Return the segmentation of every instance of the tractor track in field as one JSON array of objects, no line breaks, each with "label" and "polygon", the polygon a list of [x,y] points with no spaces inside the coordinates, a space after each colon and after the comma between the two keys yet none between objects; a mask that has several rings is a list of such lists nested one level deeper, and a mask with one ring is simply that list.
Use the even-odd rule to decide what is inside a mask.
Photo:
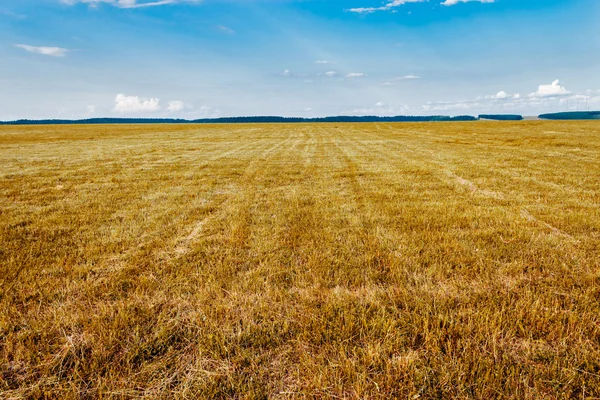
[{"label": "tractor track in field", "polygon": [[366,195],[370,192],[369,188],[362,184],[359,179],[360,172],[357,164],[345,148],[335,139],[334,144],[342,159],[346,166],[342,169],[348,172],[346,178],[351,189],[353,199],[356,204],[357,209],[355,215],[358,218],[363,235],[361,239],[364,252],[367,257],[364,261],[370,269],[376,270],[377,276],[374,278],[379,282],[384,282],[391,271],[391,261],[392,255],[385,247],[378,236],[378,227],[369,216],[369,204],[366,199]]},{"label": "tractor track in field", "polygon": [[[414,154],[421,154],[421,157],[413,157],[413,159],[420,161],[422,165],[426,163],[437,167],[435,171],[441,171],[441,173],[449,178],[449,182],[453,183],[458,186],[466,188],[472,195],[477,195],[494,200],[515,202],[517,200],[512,200],[502,192],[493,191],[481,188],[473,182],[453,172],[446,162],[434,161],[441,157],[431,149],[423,149],[407,143],[401,143]],[[519,209],[519,216],[530,222],[533,222],[547,229],[555,236],[565,238],[575,243],[579,241],[571,235],[532,215],[523,205]],[[384,155],[383,161],[393,165],[392,157],[390,152],[385,153],[381,150],[377,148],[371,148],[369,152],[373,152]]]},{"label": "tractor track in field", "polygon": [[[174,248],[166,253],[167,258],[173,259],[184,257],[191,250],[193,245],[200,237],[209,236],[211,233],[206,233],[207,227],[211,221],[226,218],[229,206],[236,202],[246,205],[244,209],[239,211],[240,215],[249,213],[249,209],[253,204],[253,200],[256,195],[256,181],[259,175],[265,175],[269,166],[269,162],[279,150],[285,146],[291,141],[291,136],[284,140],[278,141],[257,154],[253,154],[253,157],[239,179],[241,185],[236,191],[237,195],[229,195],[226,199],[211,205],[214,211],[191,226],[191,228],[187,229],[189,233],[185,236],[178,239]],[[227,152],[228,155],[234,154],[238,153],[252,146],[243,146],[237,149],[235,153]],[[268,140],[261,140],[257,143],[263,144]],[[263,168],[259,168],[262,164]]]}]

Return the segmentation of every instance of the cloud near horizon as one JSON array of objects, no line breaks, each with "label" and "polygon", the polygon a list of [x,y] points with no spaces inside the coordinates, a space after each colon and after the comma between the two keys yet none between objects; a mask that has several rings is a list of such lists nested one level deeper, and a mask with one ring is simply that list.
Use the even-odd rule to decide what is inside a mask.
[{"label": "cloud near horizon", "polygon": [[543,84],[539,86],[537,91],[525,96],[518,93],[514,94],[510,94],[505,91],[501,91],[496,94],[479,97],[473,100],[467,100],[455,102],[431,102],[422,106],[422,109],[427,112],[437,111],[476,110],[493,113],[510,112],[519,112],[535,106],[545,106],[554,105],[562,107],[566,105],[567,109],[561,111],[582,111],[584,106],[591,106],[600,104],[600,96],[594,96],[594,92],[589,90],[585,92],[587,94],[575,94],[561,85],[559,80],[555,80],[550,84]]},{"label": "cloud near horizon", "polygon": [[571,94],[572,92],[567,90],[565,87],[561,86],[559,80],[554,80],[551,84],[547,85],[540,85],[537,92],[531,93],[528,97],[549,97],[566,96]]},{"label": "cloud near horizon", "polygon": [[178,112],[182,111],[187,107],[185,103],[181,101],[170,101],[168,106],[166,110],[170,112]]},{"label": "cloud near horizon", "polygon": [[154,113],[164,111],[171,113],[177,113],[192,108],[192,106],[182,101],[176,100],[170,101],[165,109],[162,107],[159,98],[142,98],[138,96],[129,96],[122,94],[118,94],[115,98],[115,105],[112,111],[122,113],[120,114],[135,113]]},{"label": "cloud near horizon", "polygon": [[114,112],[127,113],[150,112],[155,112],[161,110],[160,101],[158,98],[153,98],[147,99],[136,96],[127,96],[123,94],[118,94],[115,99],[115,106],[113,109]]},{"label": "cloud near horizon", "polygon": [[501,91],[497,93],[498,94],[485,96],[485,99],[492,100],[501,100],[516,99],[520,99],[521,95],[518,93],[512,95],[508,93],[505,91]]}]

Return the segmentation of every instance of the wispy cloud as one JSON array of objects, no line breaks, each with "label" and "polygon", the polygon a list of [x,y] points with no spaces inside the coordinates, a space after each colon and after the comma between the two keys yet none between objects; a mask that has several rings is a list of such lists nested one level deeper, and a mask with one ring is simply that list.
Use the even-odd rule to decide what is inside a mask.
[{"label": "wispy cloud", "polygon": [[317,75],[319,76],[323,76],[331,78],[341,76],[344,78],[349,79],[364,77],[366,76],[366,74],[361,72],[352,72],[341,75],[340,72],[333,70],[320,74]]},{"label": "wispy cloud", "polygon": [[4,15],[12,18],[21,19],[25,19],[26,17],[26,16],[22,14],[18,14],[13,12],[4,10],[0,10],[0,15]]},{"label": "wispy cloud", "polygon": [[173,4],[182,3],[199,3],[201,0],[156,0],[152,1],[142,0],[60,0],[60,3],[68,5],[74,5],[79,3],[83,4],[87,4],[91,7],[96,7],[100,4],[107,4],[112,5],[116,7],[123,8],[138,8],[149,7]]},{"label": "wispy cloud", "polygon": [[[409,3],[417,3],[427,1],[425,0],[393,0],[381,6],[377,7],[361,7],[351,8],[346,11],[361,14],[366,14],[373,13],[379,11],[390,11],[396,8]],[[484,3],[494,3],[496,0],[444,0],[440,5],[447,6],[451,6],[456,5],[460,3],[475,2]]]},{"label": "wispy cloud", "polygon": [[396,86],[400,85],[402,81],[412,80],[416,80],[421,79],[421,77],[417,75],[413,74],[403,76],[395,77],[389,80],[382,83],[382,85],[387,86]]},{"label": "wispy cloud", "polygon": [[55,57],[64,57],[69,51],[68,49],[57,47],[38,46],[34,46],[23,44],[15,44],[14,46],[32,53]]},{"label": "wispy cloud", "polygon": [[456,5],[460,3],[474,2],[485,3],[493,3],[496,1],[494,0],[446,0],[440,5],[447,6],[451,6]]},{"label": "wispy cloud", "polygon": [[363,115],[390,116],[403,115],[412,113],[413,111],[411,107],[405,104],[395,105],[391,105],[387,103],[382,101],[377,101],[374,105],[352,109],[353,110],[344,110],[341,114],[356,115]]},{"label": "wispy cloud", "polygon": [[343,77],[351,79],[354,78],[358,78],[366,76],[366,74],[358,72],[352,72],[347,74]]},{"label": "wispy cloud", "polygon": [[224,33],[231,35],[235,34],[235,31],[232,29],[226,26],[222,25],[218,25],[217,28]]},{"label": "wispy cloud", "polygon": [[280,74],[285,77],[289,77],[295,75],[288,69],[285,70]]},{"label": "wispy cloud", "polygon": [[165,111],[174,112],[180,112],[189,107],[187,104],[182,101],[170,101],[168,106]]},{"label": "wispy cloud", "polygon": [[362,14],[367,14],[379,11],[388,11],[408,3],[413,3],[422,2],[425,0],[394,0],[384,5],[379,7],[365,7],[351,8],[346,11]]}]

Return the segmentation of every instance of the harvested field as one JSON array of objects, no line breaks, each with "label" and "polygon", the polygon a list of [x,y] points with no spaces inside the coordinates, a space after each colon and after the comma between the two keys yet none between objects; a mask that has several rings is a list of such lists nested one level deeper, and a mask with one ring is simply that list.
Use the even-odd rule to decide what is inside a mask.
[{"label": "harvested field", "polygon": [[264,399],[268,398],[409,399],[587,399],[600,398],[600,123],[524,121],[467,123],[63,126],[0,127],[0,398],[201,398]]}]

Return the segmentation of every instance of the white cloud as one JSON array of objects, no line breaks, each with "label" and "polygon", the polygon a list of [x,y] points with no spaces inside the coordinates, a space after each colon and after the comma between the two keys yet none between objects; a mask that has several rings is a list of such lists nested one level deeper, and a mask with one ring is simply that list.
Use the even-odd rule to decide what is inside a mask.
[{"label": "white cloud", "polygon": [[168,106],[166,110],[170,112],[179,112],[185,109],[187,106],[184,102],[180,101],[170,101]]},{"label": "white cloud", "polygon": [[378,107],[385,107],[387,104],[384,102],[380,101],[376,103],[375,106]]},{"label": "white cloud", "polygon": [[447,6],[451,6],[456,5],[460,3],[474,2],[485,3],[493,3],[496,1],[494,0],[446,0],[440,5]]},{"label": "white cloud", "polygon": [[14,46],[22,49],[32,53],[40,54],[55,57],[63,57],[70,51],[67,49],[58,47],[34,46],[27,45],[23,44],[15,44]]},{"label": "white cloud", "polygon": [[467,100],[452,102],[431,102],[422,106],[423,111],[430,112],[461,110],[473,114],[481,113],[489,114],[509,112],[525,115],[536,115],[541,113],[565,111],[579,111],[592,109],[600,105],[600,96],[594,96],[593,91],[589,90],[581,94],[575,94],[565,89],[557,80],[548,85],[540,85],[538,91],[525,96],[518,94],[510,94],[502,90],[494,95],[479,97],[473,100]]},{"label": "white cloud", "polygon": [[335,71],[328,71],[327,73],[326,71],[324,75],[328,77],[334,77],[338,75],[339,74]]},{"label": "white cloud", "polygon": [[494,95],[493,94],[492,98],[499,99],[505,99],[510,97],[505,91],[501,91]]},{"label": "white cloud", "polygon": [[327,60],[318,60],[314,62],[316,63],[314,64],[333,64],[335,63]]},{"label": "white cloud", "polygon": [[[423,2],[429,0],[393,0],[379,7],[364,7],[352,8],[345,11],[347,11],[362,14],[367,14],[379,11],[388,11],[392,10],[397,7],[404,5],[408,3],[414,3]],[[440,5],[447,6],[451,6],[456,5],[460,3],[475,2],[484,3],[494,3],[496,0],[444,0]]]},{"label": "white cloud", "polygon": [[86,108],[88,114],[94,114],[96,111],[96,106],[92,105],[88,105]]},{"label": "white cloud", "polygon": [[349,79],[356,78],[367,76],[363,73],[352,72],[345,75],[345,78],[351,78]]},{"label": "white cloud", "polygon": [[302,77],[307,77],[308,75],[304,73],[297,73],[292,71],[288,69],[286,69],[279,74],[278,74],[279,76],[288,77],[297,77],[295,78]]},{"label": "white cloud", "polygon": [[161,110],[160,104],[160,100],[157,98],[153,98],[147,99],[136,96],[126,96],[123,94],[118,94],[115,99],[115,106],[113,110],[115,112],[127,113],[130,112],[155,112]]},{"label": "white cloud", "polygon": [[561,86],[559,80],[554,80],[551,84],[547,85],[540,85],[537,92],[529,94],[529,97],[552,97],[565,96],[571,94],[565,87]]},{"label": "white cloud", "polygon": [[425,0],[394,0],[384,5],[379,7],[367,7],[351,8],[346,11],[362,14],[367,14],[372,13],[378,11],[388,11],[396,7],[409,3],[423,2]]},{"label": "white cloud", "polygon": [[109,4],[121,8],[137,8],[157,6],[172,4],[182,3],[187,2],[192,3],[196,3],[201,0],[155,0],[151,1],[139,0],[60,0],[60,3],[68,5],[74,5],[78,3],[84,4],[88,4],[92,7],[96,7],[102,3]]},{"label": "white cloud", "polygon": [[[512,99],[520,99],[521,95],[519,93],[515,94],[510,94],[505,91],[501,91],[496,94],[492,95],[488,95],[484,97],[483,98],[483,99],[494,100],[500,100],[504,101]],[[482,97],[481,96],[478,100],[482,99]]]}]

